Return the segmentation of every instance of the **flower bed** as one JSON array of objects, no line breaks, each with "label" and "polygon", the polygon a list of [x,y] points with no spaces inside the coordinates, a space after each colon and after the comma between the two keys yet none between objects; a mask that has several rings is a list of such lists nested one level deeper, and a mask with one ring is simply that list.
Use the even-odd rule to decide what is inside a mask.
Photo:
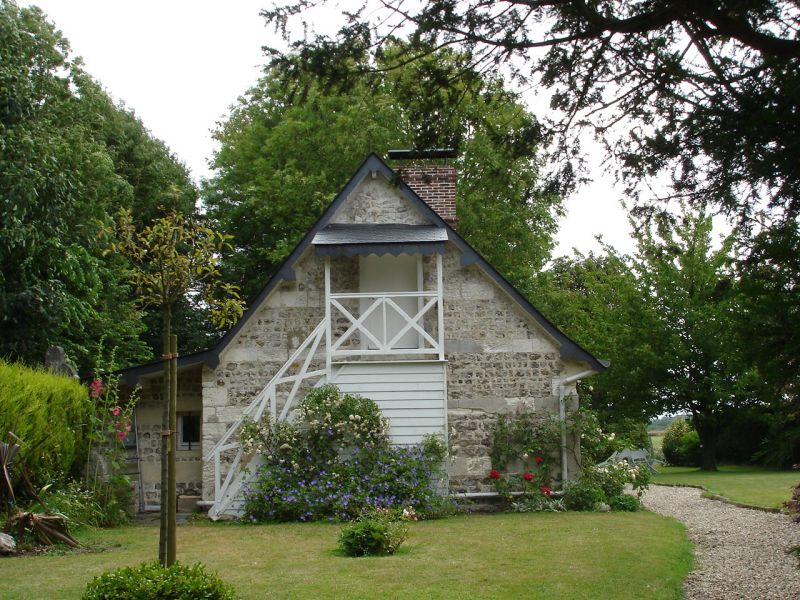
[{"label": "flower bed", "polygon": [[441,468],[446,451],[442,438],[430,437],[416,447],[391,447],[386,434],[388,424],[375,403],[367,399],[340,393],[336,386],[328,385],[311,391],[298,406],[298,424],[280,423],[272,426],[268,420],[260,423],[249,422],[243,427],[242,440],[245,451],[261,454],[266,461],[255,472],[255,478],[245,490],[245,516],[252,521],[281,521],[352,520],[368,508],[397,508],[412,507],[423,518],[435,516],[448,509],[448,502],[440,493]]}]

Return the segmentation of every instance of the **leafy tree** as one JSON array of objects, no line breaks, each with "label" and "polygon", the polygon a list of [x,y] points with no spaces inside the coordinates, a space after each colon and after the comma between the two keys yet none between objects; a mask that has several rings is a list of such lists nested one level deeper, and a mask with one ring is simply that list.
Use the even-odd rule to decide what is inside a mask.
[{"label": "leafy tree", "polygon": [[48,345],[61,344],[83,373],[89,373],[104,349],[116,347],[123,366],[149,358],[150,352],[140,338],[144,328],[123,273],[128,263],[123,257],[104,253],[107,240],[101,235],[118,209],[129,208],[142,223],[154,217],[161,204],[188,213],[193,211],[196,193],[186,170],[131,112],[117,106],[69,54],[68,43],[36,8],[19,8],[9,0],[0,0],[0,14],[0,188],[0,354],[31,363],[41,363]]},{"label": "leafy tree", "polygon": [[[325,36],[304,37],[289,46],[317,71],[338,78],[346,75],[340,59],[368,48],[380,54],[397,30],[410,29],[415,42],[383,68],[403,68],[406,63],[445,45],[469,50],[477,67],[487,71],[504,68],[520,81],[544,85],[551,91],[551,105],[564,116],[551,124],[563,143],[587,126],[606,142],[609,153],[619,158],[622,173],[634,189],[642,178],[662,173],[671,177],[675,193],[716,202],[748,219],[762,204],[786,209],[788,218],[797,215],[800,192],[800,167],[797,160],[800,101],[800,6],[795,0],[723,0],[715,2],[686,2],[682,0],[505,0],[493,3],[480,0],[429,0],[410,7],[402,0],[363,0],[339,31],[337,45]],[[290,39],[288,23],[326,0],[291,0],[261,13]],[[563,173],[571,174],[569,144],[561,144]]]},{"label": "leafy tree", "polygon": [[244,312],[235,286],[219,281],[219,253],[225,249],[227,236],[210,229],[195,219],[189,219],[177,212],[171,212],[138,230],[130,210],[122,210],[116,225],[117,240],[111,248],[128,257],[133,264],[129,276],[143,305],[158,307],[162,315],[162,334],[164,369],[163,386],[164,398],[168,398],[162,418],[162,428],[168,435],[162,435],[161,522],[159,559],[166,568],[176,561],[176,437],[177,367],[177,339],[172,330],[173,306],[188,295],[201,295],[203,301],[211,307],[210,316],[219,327],[233,323]]},{"label": "leafy tree", "polygon": [[591,398],[591,407],[596,410],[605,430],[620,433],[627,420],[641,423],[660,411],[657,400],[651,392],[651,379],[662,359],[660,352],[663,336],[658,317],[642,292],[637,273],[628,257],[618,255],[613,248],[606,247],[603,254],[578,255],[572,258],[560,257],[537,278],[537,305],[568,335],[598,356],[612,361],[609,370],[581,384],[581,398]]},{"label": "leafy tree", "polygon": [[742,300],[730,259],[732,236],[717,249],[712,248],[711,219],[703,213],[686,210],[677,219],[659,213],[653,222],[640,221],[637,233],[638,250],[633,257],[620,257],[609,247],[606,256],[583,258],[577,262],[559,261],[545,279],[551,290],[544,295],[558,322],[596,354],[611,359],[613,367],[584,387],[594,405],[608,421],[625,417],[644,419],[666,412],[690,414],[702,446],[702,469],[716,469],[716,449],[722,428],[732,410],[760,402],[754,388],[755,375],[742,350],[746,345],[738,330]]},{"label": "leafy tree", "polygon": [[794,224],[787,223],[782,226],[766,229],[755,236],[746,259],[740,263],[738,275],[742,292],[742,312],[739,321],[740,336],[747,341],[742,350],[746,358],[758,371],[759,397],[772,404],[770,434],[767,438],[760,453],[760,459],[774,466],[787,467],[800,461],[800,367],[798,360],[800,353],[800,296],[797,291],[800,280],[800,234]]},{"label": "leafy tree", "polygon": [[114,167],[102,143],[90,136],[77,115],[82,99],[75,87],[79,82],[79,66],[67,59],[68,45],[45,20],[38,8],[20,9],[11,2],[0,2],[0,122],[0,265],[0,354],[32,363],[41,363],[48,345],[61,344],[85,372],[103,346],[116,346],[131,360],[148,356],[146,349],[137,339],[141,326],[120,272],[124,264],[116,257],[102,258],[102,243],[97,237],[110,206],[130,204],[132,187],[114,172]]},{"label": "leafy tree", "polygon": [[[536,157],[540,134],[538,122],[519,103],[517,96],[494,79],[473,71],[467,55],[445,50],[401,69],[368,73],[369,54],[362,52],[344,59],[343,68],[362,74],[356,80],[343,80],[341,85],[320,78],[295,56],[269,65],[263,78],[242,98],[215,135],[221,146],[213,161],[218,173],[203,188],[204,204],[221,229],[233,235],[233,249],[224,256],[223,270],[228,281],[241,285],[246,295],[252,296],[312,224],[370,151],[383,154],[390,148],[458,146],[460,232],[521,289],[528,290],[532,276],[548,259],[561,205],[560,196],[538,185],[540,163]],[[404,43],[394,42],[379,65],[403,51]],[[445,89],[440,82],[458,78],[458,82]]]}]

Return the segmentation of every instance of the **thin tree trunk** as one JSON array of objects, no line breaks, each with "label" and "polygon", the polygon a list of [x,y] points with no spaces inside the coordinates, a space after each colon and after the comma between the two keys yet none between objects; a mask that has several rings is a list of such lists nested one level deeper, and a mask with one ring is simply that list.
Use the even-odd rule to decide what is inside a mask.
[{"label": "thin tree trunk", "polygon": [[169,400],[171,387],[170,380],[170,361],[168,357],[170,353],[171,311],[169,307],[165,306],[162,313],[162,347],[163,357],[162,414],[161,453],[160,462],[161,471],[160,484],[160,503],[159,561],[163,567],[167,565],[168,509],[166,500],[168,484],[168,439],[165,434],[169,428]]},{"label": "thin tree trunk", "polygon": [[169,448],[167,501],[168,513],[167,524],[168,528],[167,551],[167,566],[174,564],[176,560],[176,515],[177,509],[176,474],[177,418],[176,414],[177,402],[177,335],[171,334],[170,339],[170,383],[169,406]]}]

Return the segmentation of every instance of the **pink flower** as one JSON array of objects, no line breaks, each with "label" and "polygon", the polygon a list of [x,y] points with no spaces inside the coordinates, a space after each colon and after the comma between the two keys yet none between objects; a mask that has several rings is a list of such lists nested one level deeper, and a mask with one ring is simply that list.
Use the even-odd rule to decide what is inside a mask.
[{"label": "pink flower", "polygon": [[542,463],[543,461],[544,463],[544,458],[540,456],[538,456],[534,458],[537,465]]},{"label": "pink flower", "polygon": [[130,432],[131,430],[131,425],[129,424],[127,424],[125,430],[126,432]]},{"label": "pink flower", "polygon": [[116,406],[109,410],[111,410],[111,411],[114,416],[118,416],[119,415],[121,411],[120,407]]},{"label": "pink flower", "polygon": [[102,381],[98,379],[91,381],[89,386],[90,390],[90,396],[94,399],[98,398],[101,395],[103,386]]},{"label": "pink flower", "polygon": [[119,431],[117,434],[118,439],[120,440],[124,440],[127,435],[128,434],[124,431]]},{"label": "pink flower", "polygon": [[535,476],[531,473],[529,472],[525,472],[522,477],[525,481],[529,482],[533,480]]}]

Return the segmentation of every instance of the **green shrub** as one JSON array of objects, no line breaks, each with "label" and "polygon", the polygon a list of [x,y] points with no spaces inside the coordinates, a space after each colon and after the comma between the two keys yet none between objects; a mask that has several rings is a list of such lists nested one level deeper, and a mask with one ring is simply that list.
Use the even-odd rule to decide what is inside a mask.
[{"label": "green shrub", "polygon": [[185,566],[177,562],[168,568],[162,568],[158,561],[154,561],[105,573],[93,579],[84,591],[83,600],[195,600],[201,598],[207,600],[234,600],[236,596],[232,588],[214,575],[206,572],[203,566],[199,563],[189,566]]},{"label": "green shrub", "polygon": [[669,464],[677,466],[699,466],[701,454],[700,440],[690,421],[682,419],[675,419],[668,427],[665,432],[662,447],[665,459]]},{"label": "green shrub", "polygon": [[600,486],[590,479],[582,479],[576,482],[569,483],[565,486],[563,498],[565,505],[568,510],[579,511],[594,511],[598,503],[605,501],[605,496]]},{"label": "green shrub", "polygon": [[50,511],[65,515],[73,527],[89,526],[94,527],[115,527],[129,523],[133,510],[133,493],[130,481],[126,476],[116,476],[109,482],[98,482],[93,486],[87,487],[84,483],[73,481],[57,489],[52,489],[41,495],[42,502],[33,504],[31,510],[41,512]]},{"label": "green shrub", "polygon": [[0,360],[0,396],[2,403],[0,414],[0,438],[5,439],[6,433],[12,431],[21,441],[20,450],[15,462],[16,469],[25,468],[34,486],[41,487],[51,482],[63,480],[69,473],[77,473],[84,463],[88,446],[87,435],[89,424],[90,403],[88,390],[76,380]]},{"label": "green shrub", "polygon": [[394,554],[406,539],[408,535],[408,529],[407,524],[391,511],[371,511],[359,520],[349,524],[342,529],[338,541],[340,547],[346,555],[355,557],[373,555],[387,555]]},{"label": "green shrub", "polygon": [[615,511],[634,512],[638,510],[641,505],[639,500],[637,497],[625,494],[622,494],[608,498],[608,503],[612,510]]}]

